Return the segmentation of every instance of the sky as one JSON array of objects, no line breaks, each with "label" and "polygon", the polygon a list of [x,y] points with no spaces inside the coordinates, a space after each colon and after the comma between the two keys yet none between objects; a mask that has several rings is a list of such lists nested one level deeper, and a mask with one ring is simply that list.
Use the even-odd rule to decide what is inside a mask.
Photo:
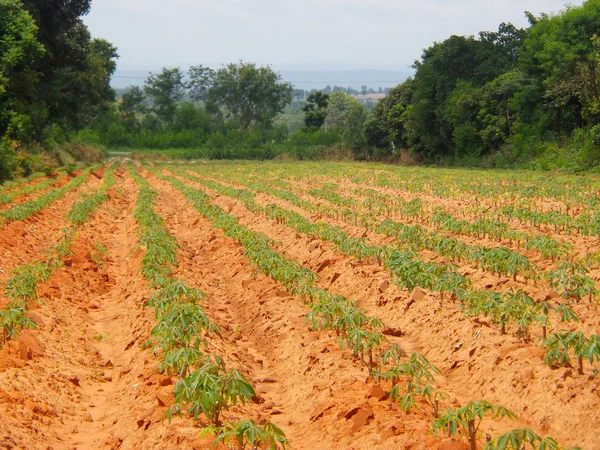
[{"label": "sky", "polygon": [[[421,54],[423,49],[452,35],[475,35],[482,30],[496,30],[500,22],[511,22],[518,26],[528,26],[523,12],[527,10],[536,15],[561,11],[565,4],[563,0],[232,0],[93,0],[91,13],[84,19],[94,37],[104,38],[116,45],[120,56],[118,70],[155,70],[165,66],[186,68],[191,65],[201,64],[216,68],[224,64],[241,60],[271,65],[278,70],[384,69],[400,70],[408,68]],[[583,1],[570,2],[579,6]]]}]

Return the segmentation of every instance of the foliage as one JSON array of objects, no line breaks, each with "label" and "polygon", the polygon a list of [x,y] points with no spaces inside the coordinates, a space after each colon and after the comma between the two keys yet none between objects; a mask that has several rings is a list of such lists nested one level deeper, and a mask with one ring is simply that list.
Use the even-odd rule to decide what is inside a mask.
[{"label": "foliage", "polygon": [[493,419],[507,417],[511,419],[516,419],[515,415],[509,410],[501,406],[496,406],[485,400],[472,401],[457,409],[449,409],[437,419],[433,422],[432,429],[435,434],[441,431],[447,431],[449,436],[464,435],[469,439],[470,450],[476,450],[477,444],[477,433],[484,417],[489,416]]},{"label": "foliage", "polygon": [[301,108],[304,112],[304,123],[306,131],[315,131],[320,130],[327,118],[328,112],[329,95],[324,93],[321,91],[317,91],[308,95],[305,105]]},{"label": "foliage", "polygon": [[495,438],[484,445],[483,450],[522,450],[530,448],[536,450],[582,450],[578,448],[565,449],[559,446],[555,440],[549,437],[543,438],[530,429],[526,428],[515,429]]},{"label": "foliage", "polygon": [[[107,169],[104,181],[98,193],[83,199],[72,207],[67,216],[73,227],[64,229],[62,236],[47,252],[47,258],[42,261],[37,261],[17,267],[12,278],[8,280],[5,286],[5,296],[11,300],[0,312],[0,325],[3,330],[3,344],[8,340],[17,338],[19,331],[24,328],[37,328],[35,321],[25,315],[32,301],[38,301],[37,286],[48,280],[54,271],[68,255],[78,227],[84,224],[98,207],[109,199],[105,193],[115,182],[114,166]],[[52,196],[42,196],[43,201],[30,205],[20,212],[22,216],[46,207],[56,198]],[[60,195],[78,186],[83,182],[94,168],[89,168],[78,177],[72,179],[73,185],[69,182],[64,185],[65,191],[58,190]],[[56,191],[48,191],[52,193]]]},{"label": "foliage", "polygon": [[[158,74],[152,74],[146,79],[144,89],[145,94],[149,97],[152,103],[152,110],[161,121],[163,123],[168,122],[174,114],[177,108],[177,102],[182,99],[184,92],[183,74],[180,68],[163,68],[162,72]],[[130,104],[133,100],[133,107],[140,104],[139,92],[134,90],[130,96],[125,99],[129,103],[124,105],[131,108]]]},{"label": "foliage", "polygon": [[227,368],[225,361],[219,356],[206,352],[209,342],[207,336],[219,332],[219,328],[210,321],[200,303],[205,296],[202,292],[171,276],[172,269],[177,263],[176,253],[177,243],[166,227],[163,220],[153,209],[157,193],[151,189],[149,182],[138,174],[130,164],[129,171],[140,189],[134,215],[140,225],[140,240],[146,249],[142,262],[142,272],[152,288],[157,289],[144,305],[155,309],[155,316],[158,322],[151,332],[150,342],[154,344],[154,352],[161,350],[164,356],[158,370],[181,377],[174,386],[174,404],[166,410],[165,415],[170,421],[174,415],[188,414],[198,421],[201,414],[210,421],[210,425],[203,429],[203,434],[216,434],[215,444],[236,439],[241,445],[267,442],[274,450],[279,442],[284,449],[287,441],[282,430],[270,422],[261,427],[250,419],[222,425],[222,413],[232,407],[252,399],[256,394],[252,386],[239,371]]},{"label": "foliage", "polygon": [[216,71],[210,79],[208,91],[206,94],[209,107],[218,107],[227,115],[232,117],[234,123],[239,125],[242,129],[247,129],[253,124],[269,128],[275,116],[283,111],[284,107],[291,102],[292,85],[281,81],[281,77],[268,66],[258,67],[253,63],[240,62],[236,64],[230,64]]},{"label": "foliage", "polygon": [[[28,141],[32,128],[32,124],[27,105],[35,91],[39,76],[33,68],[34,64],[45,54],[44,48],[37,40],[38,28],[30,14],[23,6],[21,2],[16,0],[1,0],[0,5],[0,138]],[[10,166],[3,159],[1,154],[7,151],[2,144],[0,148],[0,179],[7,178],[2,172],[10,171]]]},{"label": "foliage", "polygon": [[282,450],[288,448],[288,442],[283,431],[270,421],[266,421],[263,425],[258,424],[252,420],[243,420],[234,424],[228,423],[220,427],[209,427],[204,429],[201,435],[214,434],[217,436],[212,447],[216,448],[220,442],[226,445],[234,444],[240,449],[244,450],[248,444],[253,448],[257,448],[265,444],[269,450],[277,450],[281,445]]}]

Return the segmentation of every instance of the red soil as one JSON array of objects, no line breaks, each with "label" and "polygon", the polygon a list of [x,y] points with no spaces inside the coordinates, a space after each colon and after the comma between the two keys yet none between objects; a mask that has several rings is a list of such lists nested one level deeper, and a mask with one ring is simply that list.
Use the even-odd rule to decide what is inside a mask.
[{"label": "red soil", "polygon": [[[38,291],[43,302],[30,312],[41,328],[24,332],[0,351],[0,448],[31,449],[162,449],[166,448],[209,449],[213,440],[197,438],[203,423],[177,417],[170,424],[161,418],[172,401],[175,379],[156,372],[160,359],[143,346],[156,320],[151,310],[141,308],[151,293],[140,271],[143,251],[138,245],[138,226],[132,215],[138,189],[124,171],[119,171],[117,185],[109,192],[110,199],[78,233],[72,255]],[[410,413],[404,412],[370,379],[367,368],[348,351],[340,349],[334,332],[311,331],[304,320],[308,309],[301,298],[290,295],[278,283],[256,271],[244,256],[244,249],[194,210],[179,191],[148,173],[143,174],[159,194],[155,208],[180,246],[177,253],[179,264],[174,274],[208,295],[204,305],[211,320],[221,326],[222,334],[211,339],[211,347],[250,380],[259,394],[253,403],[227,411],[226,418],[247,417],[271,420],[283,429],[295,449],[467,449],[466,441],[432,436],[429,430],[433,417],[430,406],[420,401]],[[419,350],[443,371],[435,385],[451,395],[443,407],[457,406],[481,397],[514,410],[524,421],[484,422],[482,432],[527,426],[562,443],[594,450],[600,440],[600,383],[587,369],[585,378],[568,369],[552,370],[543,364],[543,352],[537,344],[521,344],[512,336],[502,336],[487,322],[465,318],[452,300],[418,290],[411,294],[397,288],[389,274],[375,262],[359,262],[338,252],[331,244],[296,234],[294,230],[249,212],[238,200],[214,195],[214,201],[252,230],[262,232],[282,243],[276,250],[318,273],[318,286],[352,299],[387,325],[386,338],[408,351]],[[25,223],[11,223],[0,232],[0,282],[5,283],[14,267],[37,259],[66,224],[65,215],[82,191],[98,187],[101,181],[92,176],[88,183]],[[583,304],[577,312],[585,319],[585,329],[598,330],[597,309]],[[356,236],[365,231],[337,221],[327,221]],[[273,202],[292,210],[292,206],[263,195],[256,197],[259,203]]]}]

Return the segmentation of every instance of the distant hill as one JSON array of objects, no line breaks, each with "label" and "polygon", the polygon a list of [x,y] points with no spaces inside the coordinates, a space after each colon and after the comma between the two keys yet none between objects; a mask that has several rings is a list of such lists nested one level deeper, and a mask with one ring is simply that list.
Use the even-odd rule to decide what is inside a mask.
[{"label": "distant hill", "polygon": [[[278,71],[284,80],[293,84],[295,88],[308,90],[325,88],[327,86],[340,86],[346,88],[350,87],[359,90],[363,85],[376,90],[380,87],[384,89],[394,87],[407,79],[413,73],[409,70],[402,71],[392,70],[370,70],[357,69],[353,70],[286,70]],[[151,71],[138,71],[118,70],[112,78],[111,84],[114,88],[121,89],[133,85],[141,86]],[[155,73],[160,71],[154,69]]]}]

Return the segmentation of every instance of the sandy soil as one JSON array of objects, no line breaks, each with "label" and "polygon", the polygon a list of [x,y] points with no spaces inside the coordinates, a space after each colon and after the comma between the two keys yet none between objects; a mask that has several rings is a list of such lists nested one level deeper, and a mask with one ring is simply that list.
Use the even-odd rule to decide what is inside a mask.
[{"label": "sandy soil", "polygon": [[[156,321],[152,311],[141,307],[151,293],[140,272],[143,250],[139,245],[138,226],[132,214],[139,190],[124,170],[117,171],[117,185],[108,192],[110,198],[78,232],[71,257],[37,290],[43,302],[29,313],[40,325],[38,330],[26,331],[0,351],[0,449],[209,449],[213,440],[197,436],[205,422],[182,418],[164,422],[163,415],[172,402],[175,379],[156,372],[160,359],[143,345]],[[156,210],[179,245],[177,255],[179,263],[174,275],[207,294],[204,305],[211,320],[221,327],[222,333],[211,338],[210,346],[251,381],[258,395],[252,403],[232,408],[225,416],[232,419],[248,416],[278,423],[296,449],[467,449],[466,440],[434,436],[429,432],[433,416],[430,406],[421,401],[407,414],[385,397],[385,392],[369,376],[368,369],[348,351],[340,349],[334,332],[310,331],[304,318],[309,310],[301,298],[289,294],[279,283],[256,271],[244,255],[244,248],[200,215],[173,186],[144,171],[143,175],[157,192]],[[455,407],[481,397],[514,410],[522,420],[515,422],[484,421],[481,435],[523,426],[558,439],[562,445],[595,449],[600,441],[600,382],[588,364],[583,378],[571,369],[552,370],[543,364],[543,351],[537,343],[524,344],[512,335],[501,336],[488,322],[466,318],[451,299],[420,290],[409,293],[398,288],[390,274],[373,260],[360,262],[339,252],[331,245],[250,212],[238,201],[205,189],[214,202],[252,230],[261,232],[281,243],[275,250],[318,273],[318,286],[354,300],[370,314],[386,322],[385,338],[407,350],[423,352],[442,371],[434,384],[450,395],[443,407]],[[82,193],[98,188],[102,180],[92,176],[84,185],[24,223],[11,223],[0,230],[0,282],[5,283],[16,266],[36,260],[67,224],[66,214]],[[597,332],[600,327],[596,306],[581,305],[577,311],[585,321],[581,329]],[[275,203],[311,218],[308,213],[267,195],[257,195],[258,204]],[[366,231],[339,221],[321,218],[355,236]],[[386,238],[366,233],[366,237],[382,244]],[[488,282],[512,284],[487,274]],[[184,181],[195,189],[201,185]]]}]

